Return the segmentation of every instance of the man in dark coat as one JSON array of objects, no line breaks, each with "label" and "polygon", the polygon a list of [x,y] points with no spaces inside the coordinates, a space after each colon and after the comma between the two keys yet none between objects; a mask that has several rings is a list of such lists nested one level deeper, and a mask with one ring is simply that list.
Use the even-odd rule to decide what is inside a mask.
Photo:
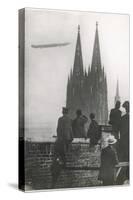
[{"label": "man in dark coat", "polygon": [[[125,101],[122,106],[123,106],[124,109],[125,107],[126,113],[126,114],[121,117],[120,130],[120,143],[119,160],[122,162],[129,162],[129,101]],[[125,181],[129,180],[129,166],[126,166],[122,168],[117,178],[117,184],[121,184],[120,185],[124,183]]]},{"label": "man in dark coat", "polygon": [[65,154],[68,150],[69,145],[72,141],[73,140],[72,127],[72,122],[68,115],[68,108],[63,107],[62,114],[63,112],[63,116],[58,119],[57,131],[57,135],[56,148],[55,150],[58,155],[59,153],[59,155],[61,158],[65,166]]},{"label": "man in dark coat", "polygon": [[116,151],[114,147],[113,148],[113,144],[115,144],[117,140],[116,140],[114,136],[110,136],[107,140],[107,145],[106,147],[102,149],[101,156],[101,163],[99,175],[98,179],[101,180],[104,186],[113,185],[114,185],[115,181],[115,165],[118,164],[118,159]]},{"label": "man in dark coat", "polygon": [[82,116],[82,112],[79,108],[76,112],[77,117],[73,120],[72,125],[73,134],[74,138],[82,138],[86,137],[85,131],[85,127],[84,127],[86,122],[88,121],[87,117],[83,115]]},{"label": "man in dark coat", "polygon": [[88,138],[90,138],[90,145],[96,145],[97,144],[99,139],[100,139],[100,135],[99,126],[96,120],[95,119],[95,114],[93,113],[90,114],[91,123],[90,123],[87,135]]},{"label": "man in dark coat", "polygon": [[118,141],[119,137],[120,126],[121,116],[121,111],[119,110],[120,106],[120,101],[117,101],[115,105],[115,108],[113,109],[111,109],[110,115],[109,119],[110,117],[109,124],[113,125],[112,126],[112,130],[113,132],[112,133]]},{"label": "man in dark coat", "polygon": [[72,141],[72,122],[68,115],[68,109],[63,107],[62,114],[63,112],[63,116],[58,119],[57,132],[57,136],[58,140],[66,143],[70,141]]},{"label": "man in dark coat", "polygon": [[124,109],[125,107],[126,113],[126,114],[121,117],[120,130],[120,160],[124,162],[125,160],[125,162],[129,162],[129,102],[127,101],[125,101],[123,105]]},{"label": "man in dark coat", "polygon": [[129,103],[127,100],[125,103],[124,101],[123,107],[125,108],[126,112],[126,114],[122,116],[121,120],[120,129],[120,144],[121,156],[121,160],[124,161],[128,162],[129,160]]}]

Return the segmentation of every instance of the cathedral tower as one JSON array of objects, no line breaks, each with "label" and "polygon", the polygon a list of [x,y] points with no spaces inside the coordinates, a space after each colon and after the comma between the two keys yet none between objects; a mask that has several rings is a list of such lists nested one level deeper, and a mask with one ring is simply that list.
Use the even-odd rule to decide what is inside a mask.
[{"label": "cathedral tower", "polygon": [[98,26],[98,22],[96,22],[96,27],[94,44],[93,51],[91,67],[91,89],[91,98],[90,102],[91,106],[90,105],[91,110],[90,111],[96,114],[96,120],[101,124],[107,124],[108,118],[108,114],[107,95],[107,83],[106,76],[104,71],[104,67],[102,67],[101,60],[100,46],[99,41]]},{"label": "cathedral tower", "polygon": [[84,115],[86,115],[89,119],[89,115],[92,111],[96,115],[96,119],[99,123],[100,124],[107,124],[108,118],[108,111],[107,90],[107,82],[106,75],[104,71],[104,66],[103,68],[101,62],[100,47],[99,40],[98,27],[98,23],[96,22],[95,40],[94,41],[92,60],[91,66],[88,67],[88,72],[85,71],[83,67],[82,48],[81,44],[80,31],[80,26],[78,26],[78,30],[76,46],[75,53],[73,71],[72,69],[68,78],[67,91],[66,105],[70,110],[70,114],[71,118],[75,118],[75,113],[77,109],[81,109]]},{"label": "cathedral tower", "polygon": [[70,109],[70,113],[71,117],[75,117],[75,113],[77,109],[79,109],[84,110],[83,95],[84,77],[83,61],[82,54],[82,50],[80,34],[80,27],[78,24],[78,30],[76,46],[75,53],[74,61],[74,65],[73,69],[70,74],[70,78],[68,79],[67,90],[67,97],[66,106]]}]

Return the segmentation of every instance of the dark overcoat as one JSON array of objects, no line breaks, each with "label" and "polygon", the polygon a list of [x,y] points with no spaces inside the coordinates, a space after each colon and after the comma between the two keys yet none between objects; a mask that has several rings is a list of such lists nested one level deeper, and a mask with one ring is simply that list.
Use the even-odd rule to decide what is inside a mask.
[{"label": "dark overcoat", "polygon": [[112,126],[112,128],[115,136],[118,140],[118,133],[120,129],[121,114],[121,111],[119,109],[113,108],[115,109],[112,109],[110,113],[110,116],[109,119],[110,117],[109,124],[113,125]]},{"label": "dark overcoat", "polygon": [[88,119],[87,118],[83,116],[81,116],[77,117],[77,118],[73,120],[72,124],[73,136],[76,138],[82,138],[86,136],[85,129],[85,127],[84,126]]},{"label": "dark overcoat", "polygon": [[120,126],[120,157],[121,161],[123,161],[128,162],[129,160],[129,115],[128,113],[126,114],[123,116],[122,115]]},{"label": "dark overcoat", "polygon": [[115,180],[114,173],[115,173],[114,169],[115,171],[115,165],[118,164],[118,159],[117,154],[115,150],[112,146],[107,146],[106,148],[102,149],[101,154],[101,163],[99,175],[99,180],[102,180],[103,181],[103,185],[113,185]]},{"label": "dark overcoat", "polygon": [[90,143],[96,145],[94,144],[98,144],[97,143],[100,138],[100,134],[99,127],[98,123],[94,120],[92,120],[89,127],[87,135],[90,139]]},{"label": "dark overcoat", "polygon": [[73,136],[72,131],[72,122],[70,118],[66,115],[63,116],[58,119],[57,131],[57,135],[58,141],[66,142],[71,141],[72,141]]}]

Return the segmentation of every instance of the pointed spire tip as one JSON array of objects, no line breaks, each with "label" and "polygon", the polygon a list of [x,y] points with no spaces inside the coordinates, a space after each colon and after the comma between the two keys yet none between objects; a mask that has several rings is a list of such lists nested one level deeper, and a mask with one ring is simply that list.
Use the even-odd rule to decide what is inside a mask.
[{"label": "pointed spire tip", "polygon": [[98,27],[98,21],[96,21],[96,27]]},{"label": "pointed spire tip", "polygon": [[80,25],[78,25],[78,32],[80,32]]}]

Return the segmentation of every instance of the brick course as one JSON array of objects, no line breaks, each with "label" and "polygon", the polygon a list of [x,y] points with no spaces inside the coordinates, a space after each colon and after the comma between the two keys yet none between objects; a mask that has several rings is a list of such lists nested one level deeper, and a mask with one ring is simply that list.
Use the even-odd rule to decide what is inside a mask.
[{"label": "brick course", "polygon": [[66,166],[65,168],[61,166],[57,166],[57,171],[54,173],[57,175],[56,180],[53,185],[52,163],[53,164],[55,153],[54,148],[55,150],[55,143],[53,142],[30,142],[26,141],[25,144],[25,181],[26,187],[25,185],[25,190],[27,190],[34,189],[32,190],[40,189],[63,188],[68,188],[83,187],[94,186],[98,185],[98,168],[100,165],[100,150],[99,148],[96,152],[96,148],[90,148],[89,143],[72,143],[70,149],[70,150],[66,155]]}]

